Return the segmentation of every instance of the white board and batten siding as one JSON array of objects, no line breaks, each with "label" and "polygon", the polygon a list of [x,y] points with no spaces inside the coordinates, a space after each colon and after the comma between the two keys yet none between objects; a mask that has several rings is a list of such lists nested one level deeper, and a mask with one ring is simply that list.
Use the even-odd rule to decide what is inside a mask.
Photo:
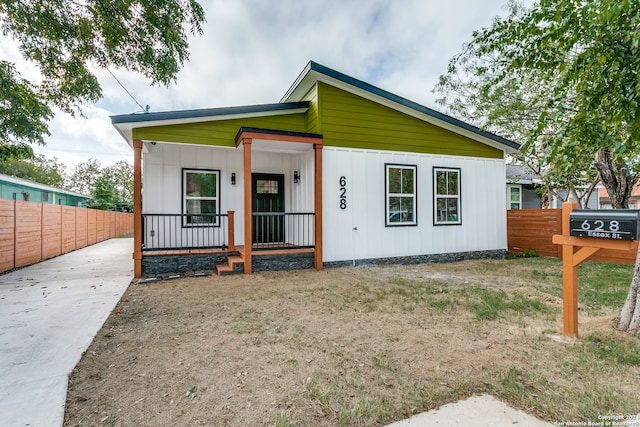
[{"label": "white board and batten siding", "polygon": [[[323,147],[323,258],[325,262],[372,259],[392,257],[506,249],[506,213],[504,205],[504,184],[505,168],[503,159],[492,159],[384,151],[348,149]],[[387,164],[416,165],[417,217],[417,226],[385,226],[385,165]],[[459,168],[461,183],[461,225],[434,225],[433,167]],[[340,209],[340,177],[346,178],[346,209]]]},{"label": "white board and batten siding", "polygon": [[[183,191],[182,186],[182,174],[184,169],[216,170],[220,171],[220,212],[236,211],[235,229],[236,244],[243,244],[243,231],[242,216],[244,205],[244,196],[243,157],[242,148],[232,148],[162,143],[155,145],[148,145],[143,157],[143,214],[182,214]],[[301,154],[272,153],[255,150],[252,154],[252,168],[254,173],[264,173],[283,174],[285,179],[285,212],[313,212],[313,149]],[[298,171],[301,176],[300,183],[293,184],[293,170]],[[236,185],[231,184],[231,173],[236,173]],[[183,233],[193,233],[193,230],[182,230]]]}]

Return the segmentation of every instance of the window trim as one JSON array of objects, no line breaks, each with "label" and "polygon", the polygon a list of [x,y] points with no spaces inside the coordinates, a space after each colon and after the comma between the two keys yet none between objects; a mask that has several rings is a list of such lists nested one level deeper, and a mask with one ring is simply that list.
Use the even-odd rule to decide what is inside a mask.
[{"label": "window trim", "polygon": [[511,190],[515,188],[519,190],[519,199],[517,202],[519,207],[515,209],[517,210],[521,210],[522,208],[522,198],[523,194],[522,190],[522,186],[518,184],[510,184],[508,185],[507,186],[507,201],[506,199],[507,206],[507,210],[512,210],[514,209],[510,206],[514,203],[516,203],[511,200]]},{"label": "window trim", "polygon": [[[181,196],[182,202],[182,214],[186,216],[187,194],[186,196],[187,173],[216,174],[216,197],[190,198],[188,199],[211,200],[215,200],[216,204],[216,209],[217,215],[221,215],[221,170],[217,169],[206,169],[184,168],[182,170]],[[183,215],[182,226],[184,228],[211,227],[221,227],[221,222],[218,217],[214,217],[212,223],[205,223],[191,224],[187,222],[187,217]]]},{"label": "window trim", "polygon": [[[462,225],[461,217],[462,203],[461,168],[451,167],[444,167],[434,166],[433,171],[433,226],[439,226]],[[456,172],[458,175],[457,189],[459,193],[455,196],[443,195],[438,195],[437,182],[437,172]],[[452,199],[457,199],[457,217],[456,221],[438,221],[437,203],[439,198]]]},{"label": "window trim", "polygon": [[[385,227],[396,227],[417,226],[418,224],[417,208],[418,204],[417,199],[417,186],[418,182],[417,173],[417,165],[405,164],[385,163],[385,172],[384,176],[385,186]],[[389,200],[391,196],[389,192],[389,171],[391,168],[408,169],[413,171],[413,221],[395,222],[389,222]],[[394,197],[410,197],[405,195],[399,194]]]}]

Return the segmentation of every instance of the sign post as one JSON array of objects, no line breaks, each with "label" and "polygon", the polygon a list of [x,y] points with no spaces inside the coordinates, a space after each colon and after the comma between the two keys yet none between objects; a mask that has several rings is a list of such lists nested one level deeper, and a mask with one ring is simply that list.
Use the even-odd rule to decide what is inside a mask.
[{"label": "sign post", "polygon": [[638,211],[609,210],[575,211],[576,203],[568,202],[562,205],[562,235],[553,235],[552,243],[562,245],[563,273],[563,313],[564,335],[573,338],[578,338],[578,266],[601,249],[630,250],[634,247],[634,242],[638,237],[638,228],[640,224]]}]

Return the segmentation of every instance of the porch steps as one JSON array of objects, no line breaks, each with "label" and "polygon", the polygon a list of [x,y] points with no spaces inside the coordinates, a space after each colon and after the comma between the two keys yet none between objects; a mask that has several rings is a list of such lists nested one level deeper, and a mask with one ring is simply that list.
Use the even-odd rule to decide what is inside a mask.
[{"label": "porch steps", "polygon": [[216,265],[216,270],[218,277],[223,273],[229,273],[233,272],[236,264],[244,264],[244,259],[239,256],[229,256],[227,259],[227,264],[222,264]]}]

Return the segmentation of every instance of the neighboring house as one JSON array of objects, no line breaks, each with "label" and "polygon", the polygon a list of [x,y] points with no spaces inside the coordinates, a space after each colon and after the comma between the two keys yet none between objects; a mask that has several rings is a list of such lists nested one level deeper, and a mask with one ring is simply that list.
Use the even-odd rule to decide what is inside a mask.
[{"label": "neighboring house", "polygon": [[112,123],[134,150],[134,217],[136,222],[134,252],[135,276],[217,268],[221,273],[242,265],[245,272],[387,262],[410,262],[454,260],[483,257],[503,257],[506,251],[506,213],[504,203],[505,154],[517,151],[518,144],[311,61],[278,103],[273,104],[112,116]]},{"label": "neighboring house", "polygon": [[551,207],[551,201],[548,195],[544,195],[537,191],[540,187],[540,179],[529,169],[524,166],[511,164],[506,166],[507,191],[506,194],[507,209],[539,209],[545,207]]},{"label": "neighboring house", "polygon": [[[540,178],[528,168],[526,166],[515,164],[510,164],[506,166],[506,203],[507,209],[529,209],[552,208],[562,208],[562,199],[567,200],[567,190],[556,190],[560,198],[552,194],[548,194],[543,192]],[[599,203],[599,195],[597,190],[601,189],[599,185],[588,200],[587,209],[598,209]]]},{"label": "neighboring house", "polygon": [[0,198],[24,201],[79,207],[86,207],[86,202],[91,197],[77,193],[34,182],[29,180],[6,175],[0,174]]},{"label": "neighboring house", "polygon": [[[599,209],[612,209],[611,200],[607,191],[603,186],[598,189],[599,203]],[[628,204],[629,209],[640,209],[640,185],[637,184],[633,187],[631,195],[629,199]]]}]

